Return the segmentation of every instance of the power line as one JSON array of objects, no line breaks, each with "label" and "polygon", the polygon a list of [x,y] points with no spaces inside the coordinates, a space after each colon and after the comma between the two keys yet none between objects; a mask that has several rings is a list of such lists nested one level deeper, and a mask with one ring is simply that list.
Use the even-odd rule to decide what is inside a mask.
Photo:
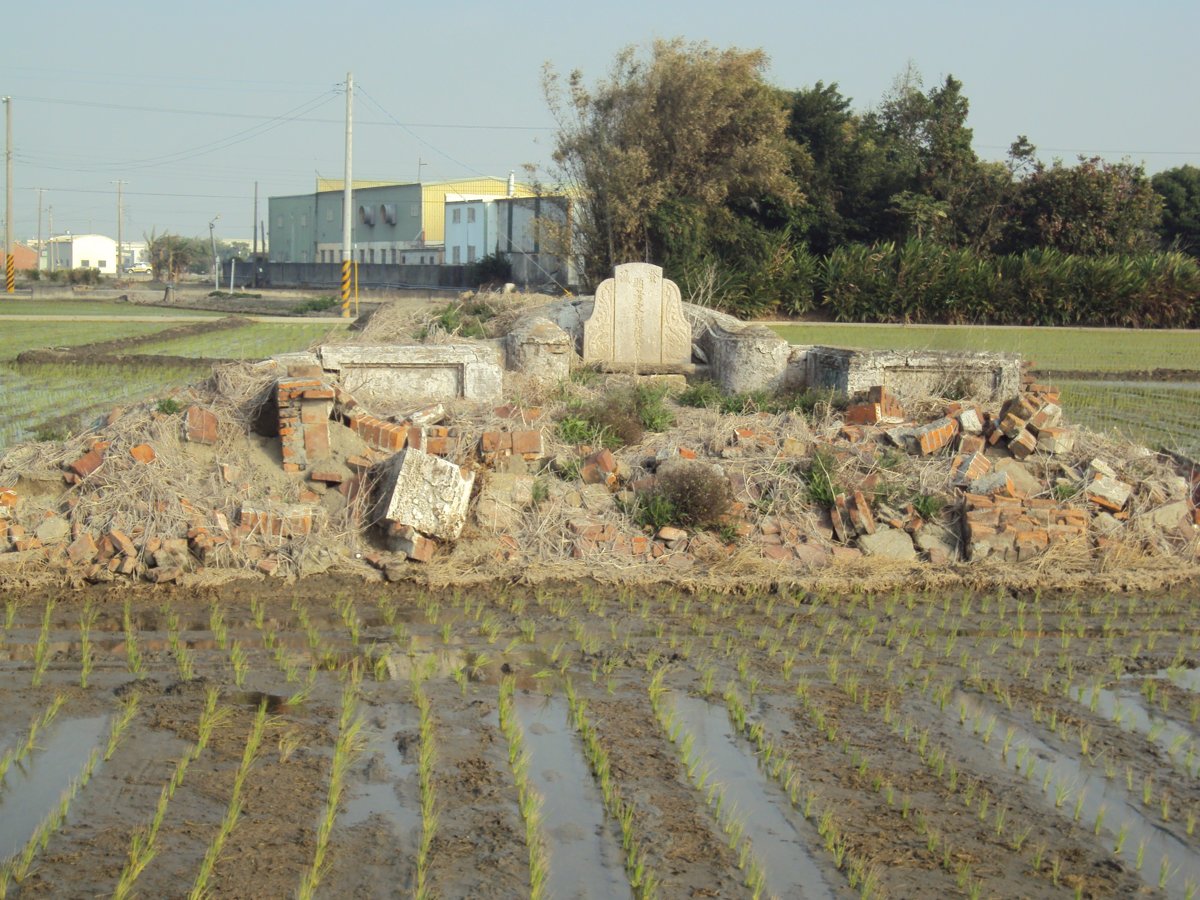
[{"label": "power line", "polygon": [[[94,102],[56,98],[21,96],[16,98],[24,102],[41,103],[116,110],[149,112],[195,116],[199,115],[226,118],[270,120],[274,117],[258,114],[223,111]],[[554,127],[525,125],[461,123],[417,122],[400,122],[393,119],[389,121],[379,121],[363,120],[354,124],[359,125],[391,126],[396,125],[407,128],[434,128],[476,130],[516,131],[555,131]],[[322,124],[341,124],[343,119],[299,117],[291,121]]]}]

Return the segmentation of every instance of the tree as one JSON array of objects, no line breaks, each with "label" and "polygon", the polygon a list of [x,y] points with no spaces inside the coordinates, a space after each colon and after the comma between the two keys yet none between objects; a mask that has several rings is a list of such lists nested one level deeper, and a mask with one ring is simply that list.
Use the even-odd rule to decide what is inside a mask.
[{"label": "tree", "polygon": [[1069,254],[1096,255],[1114,253],[1135,253],[1156,248],[1159,240],[1157,230],[1162,220],[1162,201],[1145,175],[1144,168],[1126,161],[1111,164],[1098,157],[1087,158],[1080,156],[1077,165],[1067,166],[1057,159],[1049,166],[1039,163],[1019,185],[1013,223],[1008,236],[1006,249],[1016,252],[1034,248],[1052,248]]},{"label": "tree", "polygon": [[723,209],[762,213],[770,203],[795,204],[802,198],[790,177],[795,146],[785,136],[786,114],[779,93],[762,81],[767,59],[761,51],[721,50],[706,44],[676,40],[654,42],[645,56],[630,46],[618,54],[609,76],[589,90],[578,70],[563,83],[551,68],[546,68],[544,84],[548,103],[559,126],[554,156],[563,176],[580,198],[579,234],[587,279],[593,282],[607,276],[615,264],[635,260],[661,260],[664,252],[679,239],[669,231],[677,214],[683,211],[700,228]]},{"label": "tree", "polygon": [[1200,258],[1200,168],[1188,164],[1158,173],[1151,178],[1152,185],[1163,201],[1163,215],[1160,234],[1164,244],[1169,247],[1174,247]]},{"label": "tree", "polygon": [[205,273],[211,271],[211,249],[209,241],[201,237],[186,238],[168,233],[157,235],[153,232],[146,236],[148,258],[153,269],[153,277],[175,279],[185,272]]}]

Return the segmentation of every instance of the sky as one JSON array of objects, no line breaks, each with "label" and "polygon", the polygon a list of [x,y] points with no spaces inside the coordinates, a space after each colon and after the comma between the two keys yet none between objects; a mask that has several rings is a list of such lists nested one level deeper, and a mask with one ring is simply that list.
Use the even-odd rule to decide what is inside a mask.
[{"label": "sky", "polygon": [[203,3],[87,2],[8,3],[0,24],[0,94],[12,97],[13,239],[36,238],[41,205],[42,235],[86,232],[117,234],[117,182],[122,182],[125,240],[137,240],[153,232],[208,236],[210,222],[218,239],[251,240],[257,182],[260,220],[267,220],[267,196],[312,192],[317,175],[341,178],[344,162],[345,78],[349,70],[355,82],[353,172],[355,179],[406,181],[506,175],[532,163],[549,182],[555,128],[541,88],[544,63],[563,74],[579,68],[589,82],[605,75],[619,49],[669,37],[767,52],[771,61],[766,80],[788,90],[834,81],[858,112],[875,106],[910,62],[922,74],[926,90],[951,74],[964,83],[977,155],[1000,160],[1018,134],[1028,135],[1044,160],[1092,155],[1144,164],[1149,173],[1200,161],[1200,53],[1200,3],[1190,0],[1126,3],[1062,0],[856,2],[620,0],[585,5],[560,2],[335,3],[209,0]]}]

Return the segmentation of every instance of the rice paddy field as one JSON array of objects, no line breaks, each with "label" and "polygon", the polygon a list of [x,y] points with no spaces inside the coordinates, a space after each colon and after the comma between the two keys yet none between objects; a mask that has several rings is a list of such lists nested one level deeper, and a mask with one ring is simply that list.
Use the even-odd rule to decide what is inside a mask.
[{"label": "rice paddy field", "polygon": [[[206,378],[215,359],[255,359],[304,348],[326,336],[341,332],[345,326],[307,321],[261,323],[246,321],[235,327],[222,327],[221,316],[211,315],[212,323],[181,325],[171,310],[112,304],[62,301],[39,306],[43,313],[61,316],[76,308],[78,316],[121,316],[119,321],[8,320],[0,323],[5,339],[0,350],[0,391],[5,397],[6,416],[0,421],[0,450],[33,437],[60,434],[86,426],[89,420],[113,407],[164,394]],[[21,352],[48,348],[74,348],[54,360],[18,361]],[[23,300],[0,306],[0,314],[29,315],[33,313],[14,310]]]},{"label": "rice paddy field", "polygon": [[295,585],[227,584],[215,589],[6,594],[0,638],[0,896],[835,897],[1193,897],[1200,882],[1200,669],[1200,622],[1193,596],[856,593],[835,595],[783,591],[739,596],[579,585],[435,592],[318,577]]}]

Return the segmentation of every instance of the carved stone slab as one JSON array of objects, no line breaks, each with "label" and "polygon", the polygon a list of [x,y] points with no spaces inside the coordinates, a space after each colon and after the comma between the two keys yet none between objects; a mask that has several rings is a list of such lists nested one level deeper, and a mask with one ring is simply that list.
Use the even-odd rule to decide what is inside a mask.
[{"label": "carved stone slab", "polygon": [[691,328],[683,313],[681,296],[678,286],[663,277],[661,267],[645,263],[627,263],[615,267],[613,278],[604,280],[597,288],[592,316],[584,323],[583,362],[608,362],[635,365],[689,364],[691,360]]}]

